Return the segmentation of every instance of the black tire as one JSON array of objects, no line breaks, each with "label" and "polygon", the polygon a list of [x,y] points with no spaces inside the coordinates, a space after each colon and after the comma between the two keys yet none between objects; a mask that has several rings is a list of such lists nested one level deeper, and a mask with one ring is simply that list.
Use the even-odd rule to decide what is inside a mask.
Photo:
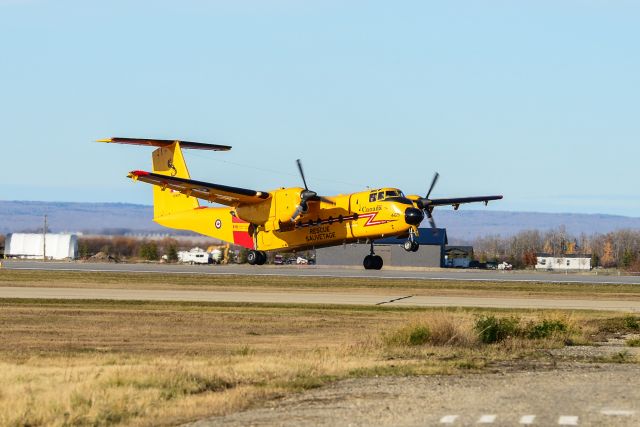
[{"label": "black tire", "polygon": [[411,250],[412,252],[416,252],[418,251],[420,247],[419,243],[415,242],[414,243],[413,241]]},{"label": "black tire", "polygon": [[368,255],[364,258],[363,265],[366,270],[374,269],[373,268],[373,257],[374,256]]},{"label": "black tire", "polygon": [[267,256],[265,252],[261,251],[259,251],[258,254],[258,258],[256,264],[259,265],[263,265],[265,264],[267,260]]},{"label": "black tire", "polygon": [[412,241],[408,240],[404,242],[403,247],[405,251],[409,252],[413,251],[413,248],[414,244]]},{"label": "black tire", "polygon": [[247,262],[251,265],[255,265],[258,263],[259,255],[257,251],[250,250],[247,254]]},{"label": "black tire", "polygon": [[378,256],[373,256],[372,258],[373,262],[373,266],[372,269],[379,270],[381,270],[383,266],[383,261],[382,257]]}]

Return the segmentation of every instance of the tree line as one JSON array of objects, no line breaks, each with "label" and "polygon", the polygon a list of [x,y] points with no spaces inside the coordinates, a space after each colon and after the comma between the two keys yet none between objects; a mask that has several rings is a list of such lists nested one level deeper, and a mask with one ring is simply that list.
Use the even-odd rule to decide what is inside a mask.
[{"label": "tree line", "polygon": [[536,265],[538,253],[545,253],[555,256],[578,254],[591,255],[592,267],[617,268],[633,271],[640,271],[640,230],[620,230],[604,234],[599,233],[574,235],[568,233],[564,226],[544,232],[533,230],[523,231],[513,236],[503,237],[496,235],[477,238],[473,243],[475,256],[481,261],[507,261],[516,268],[523,268]]},{"label": "tree line", "polygon": [[[188,250],[196,246],[203,246],[203,242],[197,241],[177,240],[169,237],[158,240],[144,239],[121,236],[92,236],[88,237],[78,236],[78,258],[85,259],[100,253],[121,260],[136,258],[151,261],[159,260],[165,254],[170,261],[176,261],[178,258],[178,250]],[[204,249],[215,243],[213,241],[204,245]]]}]

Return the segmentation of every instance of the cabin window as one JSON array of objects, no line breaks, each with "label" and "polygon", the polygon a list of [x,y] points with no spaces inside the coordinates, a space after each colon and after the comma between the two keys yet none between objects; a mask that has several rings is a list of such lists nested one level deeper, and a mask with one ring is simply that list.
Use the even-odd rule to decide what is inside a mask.
[{"label": "cabin window", "polygon": [[376,193],[371,193],[369,197],[369,202],[375,202],[376,200]]}]

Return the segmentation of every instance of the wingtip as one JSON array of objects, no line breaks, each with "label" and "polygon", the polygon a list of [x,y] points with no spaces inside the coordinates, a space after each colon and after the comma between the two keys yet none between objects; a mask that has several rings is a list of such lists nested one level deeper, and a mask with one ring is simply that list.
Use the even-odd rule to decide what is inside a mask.
[{"label": "wingtip", "polygon": [[129,178],[135,181],[136,181],[142,176],[147,176],[151,173],[145,171],[137,170],[133,171],[132,171],[126,176]]},{"label": "wingtip", "polygon": [[113,138],[106,138],[104,139],[100,139],[96,140],[96,142],[109,143],[113,142]]}]

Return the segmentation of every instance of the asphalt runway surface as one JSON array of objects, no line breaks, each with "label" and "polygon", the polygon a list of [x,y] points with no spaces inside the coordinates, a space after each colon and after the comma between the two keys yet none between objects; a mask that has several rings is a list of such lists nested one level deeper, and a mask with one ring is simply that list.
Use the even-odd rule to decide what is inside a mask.
[{"label": "asphalt runway surface", "polygon": [[[640,312],[640,301],[623,299],[573,299],[529,297],[493,297],[412,295],[388,293],[380,293],[295,290],[226,291],[212,290],[177,290],[31,287],[15,287],[5,286],[0,288],[0,298],[43,299],[62,299],[150,301],[234,302],[239,303],[347,305],[434,307],[473,307],[496,308],[594,310]],[[596,284],[635,283],[640,278],[632,276],[563,275],[544,273],[527,273],[468,271],[437,271],[393,270],[369,271],[343,268],[305,267],[291,266],[279,267],[235,266],[190,266],[184,265],[69,263],[29,261],[4,261],[1,270],[19,270],[148,273],[204,274],[213,275],[249,275],[331,277],[387,279],[457,280],[554,282]]]},{"label": "asphalt runway surface", "polygon": [[640,276],[624,275],[599,275],[595,273],[561,273],[512,271],[454,270],[445,269],[431,270],[402,270],[389,268],[378,271],[365,270],[361,268],[318,266],[290,266],[206,265],[202,266],[196,265],[136,264],[104,263],[25,261],[2,260],[2,269],[21,270],[76,271],[160,273],[222,275],[249,275],[315,277],[335,277],[352,278],[428,280],[528,282],[605,284],[640,284]]},{"label": "asphalt runway surface", "polygon": [[276,291],[228,291],[154,290],[116,289],[82,288],[12,287],[0,287],[0,298],[41,299],[145,301],[233,302],[242,303],[343,305],[395,306],[418,307],[473,307],[496,308],[549,309],[595,310],[633,312],[640,312],[640,300],[615,300],[571,299],[495,297],[490,298],[459,296],[429,296],[392,294],[386,295],[374,294],[306,291],[300,290]]}]

